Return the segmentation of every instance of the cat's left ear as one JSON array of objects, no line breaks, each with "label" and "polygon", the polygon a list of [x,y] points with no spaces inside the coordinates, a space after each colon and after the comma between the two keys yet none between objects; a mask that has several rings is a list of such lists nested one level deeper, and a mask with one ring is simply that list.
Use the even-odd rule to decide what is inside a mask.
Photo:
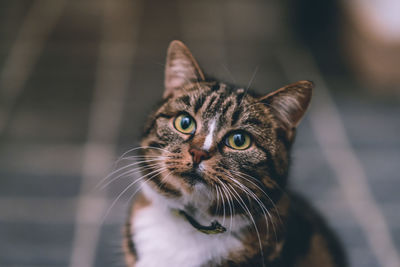
[{"label": "cat's left ear", "polygon": [[260,101],[266,105],[270,109],[274,116],[278,119],[280,123],[286,130],[290,131],[296,128],[300,122],[303,116],[309,105],[311,98],[312,94],[312,90],[314,86],[313,82],[309,81],[300,81],[295,83],[288,85],[269,94],[265,96],[260,98]]},{"label": "cat's left ear", "polygon": [[180,41],[175,40],[170,43],[167,54],[165,73],[165,89],[163,97],[166,98],[173,94],[175,90],[180,88],[187,83],[194,81],[200,81],[205,79],[204,75],[200,68],[198,64],[185,44]]}]

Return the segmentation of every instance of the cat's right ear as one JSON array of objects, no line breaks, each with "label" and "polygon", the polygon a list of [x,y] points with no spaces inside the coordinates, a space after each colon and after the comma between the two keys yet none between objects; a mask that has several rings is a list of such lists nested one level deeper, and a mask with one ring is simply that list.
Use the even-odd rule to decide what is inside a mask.
[{"label": "cat's right ear", "polygon": [[200,68],[198,64],[185,44],[180,41],[175,40],[170,43],[167,53],[166,65],[165,70],[165,89],[163,97],[166,98],[174,94],[175,90],[182,88],[183,85],[192,81],[201,81],[205,79],[203,73]]},{"label": "cat's right ear", "polygon": [[264,103],[281,123],[281,124],[285,129],[290,131],[296,128],[301,120],[309,105],[311,99],[312,93],[314,86],[313,82],[304,80],[293,83],[275,91],[261,98],[260,97],[260,102]]}]

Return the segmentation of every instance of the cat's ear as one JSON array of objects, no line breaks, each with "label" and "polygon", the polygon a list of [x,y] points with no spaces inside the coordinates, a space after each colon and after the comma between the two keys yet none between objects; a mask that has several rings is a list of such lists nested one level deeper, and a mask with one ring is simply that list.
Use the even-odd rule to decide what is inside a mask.
[{"label": "cat's ear", "polygon": [[165,73],[165,89],[163,97],[166,98],[173,94],[176,89],[181,88],[185,84],[191,81],[200,81],[205,79],[203,73],[200,68],[198,64],[185,44],[180,41],[175,40],[171,42],[168,49],[167,54]]},{"label": "cat's ear", "polygon": [[281,126],[290,131],[296,128],[300,122],[310,102],[314,86],[313,82],[309,81],[298,81],[298,82],[288,85],[273,92],[265,96],[260,98],[260,101],[266,105],[271,111],[277,119],[281,122]]}]

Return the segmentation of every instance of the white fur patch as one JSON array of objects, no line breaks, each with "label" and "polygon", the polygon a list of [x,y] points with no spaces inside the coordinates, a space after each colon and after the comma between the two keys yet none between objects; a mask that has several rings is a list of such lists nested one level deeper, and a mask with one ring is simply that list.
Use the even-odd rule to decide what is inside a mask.
[{"label": "white fur patch", "polygon": [[213,137],[215,129],[216,123],[216,119],[214,119],[210,122],[209,127],[209,132],[206,137],[204,142],[203,149],[207,151],[211,148],[213,141]]},{"label": "white fur patch", "polygon": [[[181,217],[173,214],[170,209],[170,205],[175,205],[175,202],[166,201],[165,198],[159,195],[148,186],[144,185],[144,194],[152,200],[152,204],[138,211],[134,216],[134,220],[132,225],[133,239],[138,257],[135,267],[144,267],[177,266],[194,267],[203,265],[211,261],[218,264],[232,252],[238,251],[242,248],[242,244],[238,237],[230,233],[228,229],[227,233],[208,235],[200,232],[185,220]],[[236,218],[237,225],[243,226],[240,219]],[[205,188],[199,188],[199,196]]]}]

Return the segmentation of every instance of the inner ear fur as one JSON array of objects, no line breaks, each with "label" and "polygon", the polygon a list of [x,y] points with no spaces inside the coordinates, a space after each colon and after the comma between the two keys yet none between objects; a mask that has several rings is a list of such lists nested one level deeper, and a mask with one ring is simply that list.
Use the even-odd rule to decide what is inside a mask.
[{"label": "inner ear fur", "polygon": [[293,130],[297,127],[305,113],[309,105],[312,95],[312,91],[314,87],[313,82],[304,80],[305,81],[299,81],[288,85],[260,98],[260,101],[265,104],[279,121],[282,127],[289,131]]},{"label": "inner ear fur", "polygon": [[204,75],[199,66],[197,62],[192,55],[189,49],[181,41],[175,40],[170,43],[168,48],[167,55],[165,71],[165,89],[163,97],[166,98],[174,94],[175,91],[181,88],[186,84],[193,81],[202,81],[205,79]]}]

